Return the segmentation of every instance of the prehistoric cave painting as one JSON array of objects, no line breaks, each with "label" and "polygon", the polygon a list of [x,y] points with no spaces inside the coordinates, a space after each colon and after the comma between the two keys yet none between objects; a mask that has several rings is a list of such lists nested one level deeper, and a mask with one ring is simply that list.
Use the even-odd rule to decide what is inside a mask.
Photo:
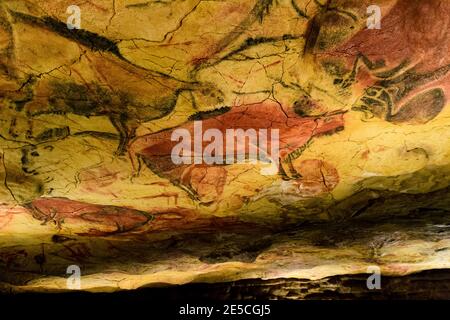
[{"label": "prehistoric cave painting", "polygon": [[77,232],[78,235],[103,236],[133,231],[145,225],[153,220],[154,216],[146,212],[124,207],[106,206],[85,203],[62,198],[39,198],[25,205],[35,219],[42,221],[42,225],[52,221],[58,229],[61,229],[65,223],[70,227],[75,227],[83,225],[89,228],[84,232]]},{"label": "prehistoric cave painting", "polygon": [[[14,213],[8,211],[8,208],[4,209],[5,208],[1,208],[2,210],[2,212],[0,212],[0,230],[1,230],[5,227],[12,221]],[[3,211],[4,210],[6,211]]]},{"label": "prehistoric cave painting", "polygon": [[[252,25],[258,24],[263,25],[265,19],[277,6],[290,7],[293,12],[293,17],[297,17],[300,23],[307,23],[306,30],[301,36],[305,38],[305,44],[303,50],[303,55],[308,55],[312,54],[317,50],[325,50],[346,39],[357,27],[366,23],[366,8],[370,5],[370,1],[365,0],[355,1],[330,0],[320,1],[316,0],[312,1],[304,2],[297,0],[286,0],[284,4],[279,1],[269,0],[255,0],[252,8],[239,23],[239,24],[219,40],[211,44],[206,46],[205,52],[198,56],[192,59],[194,66],[191,74],[195,74],[200,70],[215,65],[227,58],[234,53],[252,45],[258,44],[258,41],[269,41],[272,39],[267,37],[262,37],[258,39],[246,38],[242,43],[242,37]],[[284,39],[297,38],[292,31],[292,34],[285,34],[280,38]],[[228,14],[228,12],[223,12],[223,14]],[[219,15],[220,11],[215,13]]]},{"label": "prehistoric cave painting", "polygon": [[365,89],[363,94],[353,106],[352,110],[365,112],[366,118],[375,116],[390,122],[398,124],[404,123],[413,124],[423,124],[433,119],[441,112],[445,105],[446,99],[443,89],[439,88],[428,88],[424,91],[420,91],[421,87],[438,80],[447,75],[450,70],[450,65],[444,66],[431,72],[423,73],[419,73],[414,66],[410,67],[407,61],[405,61],[390,70],[378,71],[384,64],[380,62],[374,63],[363,55],[359,55],[356,60],[353,68],[349,75],[345,78],[336,78],[335,83],[345,89],[355,82],[360,60],[370,70],[372,71],[371,75],[376,78],[374,84]]},{"label": "prehistoric cave painting", "polygon": [[8,227],[13,221],[15,217],[26,213],[26,211],[23,207],[16,205],[8,205],[4,203],[3,203],[1,204],[0,205],[0,232],[5,232]]},{"label": "prehistoric cave painting", "polygon": [[[8,9],[8,13],[0,17],[1,24],[11,39],[3,55],[4,75],[15,90],[2,92],[3,103],[8,103],[14,114],[11,118],[8,131],[11,139],[18,139],[21,133],[25,133],[23,138],[32,143],[40,143],[45,141],[62,139],[70,135],[71,131],[68,126],[51,128],[35,133],[33,129],[33,120],[43,115],[60,115],[73,114],[87,117],[106,116],[117,130],[119,142],[116,154],[124,155],[129,140],[134,137],[136,128],[143,122],[158,119],[172,112],[181,96],[192,104],[193,108],[202,106],[217,107],[223,102],[223,94],[212,84],[199,82],[194,79],[187,81],[175,79],[169,75],[151,71],[135,66],[120,55],[115,43],[105,38],[83,30],[68,31],[66,24],[49,17],[40,18]],[[14,26],[9,22],[12,18],[18,23],[33,27],[52,37],[62,37],[69,45],[75,43],[80,47],[80,55],[65,65],[59,66],[49,71],[38,73],[32,69],[25,77],[16,75],[13,70],[17,71],[22,52],[16,53],[12,43]],[[93,79],[87,79],[82,68],[87,62],[93,73]],[[115,137],[102,132],[87,132],[91,134],[111,139]],[[52,73],[65,70],[68,75],[52,77]],[[27,119],[26,128],[18,127],[20,118]],[[44,48],[49,45],[43,36]],[[52,61],[50,56],[47,61]]]},{"label": "prehistoric cave painting", "polygon": [[65,248],[56,252],[55,255],[62,258],[66,259],[70,261],[74,261],[80,263],[84,263],[88,260],[93,257],[93,255],[88,245],[84,243],[80,243],[76,242],[74,243],[64,244],[63,247]]},{"label": "prehistoric cave painting", "polygon": [[292,202],[309,198],[320,197],[329,193],[339,184],[339,175],[335,167],[331,164],[325,161],[316,159],[307,159],[293,165],[301,177],[301,178],[281,182],[281,186],[277,183],[266,188],[252,199],[257,200],[266,197],[270,200],[279,202],[283,206],[288,205]]},{"label": "prehistoric cave painting", "polygon": [[[212,86],[206,85],[202,87],[197,84],[187,85],[176,90],[168,96],[166,100],[162,99],[159,106],[146,105],[138,101],[128,94],[122,91],[115,92],[110,89],[103,87],[93,83],[86,85],[82,85],[71,82],[66,83],[56,82],[50,83],[51,91],[47,109],[32,112],[27,110],[27,114],[32,118],[44,114],[74,114],[88,117],[93,116],[107,116],[119,134],[120,140],[116,154],[123,155],[125,151],[129,140],[135,137],[135,129],[143,122],[150,121],[168,114],[174,109],[180,94],[193,90],[200,90],[204,93],[209,95],[215,101],[211,101],[212,105],[216,105],[222,101],[221,93]],[[70,128],[65,127],[63,128],[54,128],[47,130],[32,138],[37,142],[47,141],[52,138],[60,139],[64,138],[70,134]],[[106,134],[93,132],[91,134],[99,136]],[[155,108],[161,111],[155,113]]]},{"label": "prehistoric cave painting", "polygon": [[[299,117],[293,109],[285,110],[279,105],[273,102],[245,106],[237,106],[230,109],[226,109],[224,114],[216,115],[212,113],[206,114],[213,117],[202,118],[194,115],[191,119],[202,119],[203,130],[218,129],[225,138],[227,129],[252,129],[257,131],[261,129],[279,129],[279,173],[285,180],[296,179],[301,179],[299,172],[293,167],[292,162],[299,157],[314,137],[334,133],[344,128],[344,112],[336,112],[318,117]],[[178,141],[170,141],[173,131],[180,128],[171,129],[138,138],[132,143],[130,148],[137,165],[142,161],[154,172],[164,178],[168,179],[174,184],[182,188],[190,194],[193,198],[202,202],[209,202],[215,200],[222,192],[227,176],[227,165],[191,164],[174,164],[171,158],[172,151]],[[220,157],[234,156],[237,151],[233,150],[227,150],[224,142]],[[180,127],[189,131],[194,137],[194,120]],[[245,145],[243,153],[248,154],[249,146]],[[204,147],[209,143],[203,140]]]},{"label": "prehistoric cave painting", "polygon": [[448,79],[450,68],[449,49],[450,39],[447,32],[450,21],[450,2],[443,0],[420,1],[416,0],[399,0],[383,15],[382,28],[378,30],[363,29],[343,43],[337,43],[334,48],[321,52],[320,57],[326,61],[335,61],[336,57],[345,64],[352,64],[352,68],[348,73],[335,78],[334,83],[338,89],[338,94],[346,94],[350,90],[363,88],[363,93],[353,105],[353,110],[364,112],[366,118],[377,117],[396,124],[423,124],[435,118],[445,106],[449,92]]},{"label": "prehistoric cave painting", "polygon": [[335,167],[326,161],[315,159],[307,159],[309,160],[304,160],[297,165],[299,169],[297,169],[303,178],[299,181],[295,181],[297,185],[298,191],[302,196],[319,196],[322,194],[331,192],[336,187],[339,182],[339,176]]}]

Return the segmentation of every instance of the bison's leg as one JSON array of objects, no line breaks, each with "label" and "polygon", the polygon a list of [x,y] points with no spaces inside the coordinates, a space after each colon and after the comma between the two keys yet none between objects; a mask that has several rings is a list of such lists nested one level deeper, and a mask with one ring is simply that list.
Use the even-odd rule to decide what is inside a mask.
[{"label": "bison's leg", "polygon": [[294,167],[292,162],[293,160],[289,158],[285,159],[287,160],[281,161],[280,160],[279,169],[279,173],[283,180],[287,181],[290,180],[294,180],[298,179],[302,177],[297,171]]},{"label": "bison's leg", "polygon": [[111,122],[118,132],[120,138],[118,147],[116,151],[116,155],[121,156],[125,153],[130,136],[129,137],[128,129],[126,124],[126,120],[124,115],[111,115],[109,118]]},{"label": "bison's leg", "polygon": [[[340,86],[343,90],[349,87],[356,81],[356,77],[359,69],[362,66],[366,67],[370,71],[376,71],[385,68],[385,64],[383,60],[373,62],[363,54],[361,53],[357,55],[355,60],[351,71],[345,77],[341,78],[336,78],[333,83]],[[394,76],[399,72],[405,68],[409,64],[408,60],[404,60],[397,66],[389,70],[385,71],[381,71],[373,75],[376,77],[382,79],[387,79]]]}]

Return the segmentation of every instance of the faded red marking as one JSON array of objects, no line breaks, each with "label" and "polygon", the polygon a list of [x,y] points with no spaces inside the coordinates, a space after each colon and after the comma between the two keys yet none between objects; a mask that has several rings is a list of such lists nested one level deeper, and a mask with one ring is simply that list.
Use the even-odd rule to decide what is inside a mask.
[{"label": "faded red marking", "polygon": [[339,176],[335,167],[324,161],[316,159],[304,160],[296,167],[296,171],[303,177],[296,181],[301,195],[317,196],[331,191],[336,187],[339,182]]},{"label": "faded red marking", "polygon": [[12,220],[13,218],[13,214],[9,212],[4,212],[0,213],[0,230],[7,226]]},{"label": "faded red marking", "polygon": [[[263,103],[246,106],[235,107],[230,111],[222,115],[207,119],[202,121],[203,132],[209,129],[218,129],[225,136],[227,129],[253,129],[257,131],[263,129],[279,129],[280,147],[280,156],[283,161],[288,155],[302,146],[312,137],[324,134],[331,134],[344,127],[344,113],[339,113],[317,117],[300,117],[291,110],[283,110],[277,103]],[[133,142],[130,148],[134,154],[138,154],[146,157],[170,157],[172,150],[178,143],[178,141],[171,141],[172,132],[177,129],[186,129],[191,133],[191,137],[194,138],[194,122],[192,121],[186,124],[176,128],[140,137]],[[203,140],[203,148],[207,146],[209,142]],[[228,155],[224,143],[223,155]],[[166,165],[172,167],[173,165],[166,163]],[[248,153],[247,146],[245,152]]]},{"label": "faded red marking", "polygon": [[106,12],[110,11],[106,8],[100,6],[88,0],[87,0],[80,4],[81,5],[87,4],[86,3],[102,12]]},{"label": "faded red marking", "polygon": [[238,83],[242,85],[246,84],[245,83],[244,81],[240,80],[237,79],[230,75],[222,73],[219,74],[223,75],[237,83]]},{"label": "faded red marking", "polygon": [[149,196],[145,196],[138,198],[140,199],[144,199],[148,200],[160,198],[166,198],[168,199],[173,198],[176,206],[178,203],[179,193],[175,192],[164,192],[162,193],[157,195]]},{"label": "faded red marking", "polygon": [[81,189],[87,192],[91,193],[95,193],[107,195],[112,195],[116,197],[111,191],[106,188],[114,184],[119,178],[120,172],[118,171],[112,171],[104,167],[89,169],[82,170],[79,175],[80,185]]},{"label": "faded red marking", "polygon": [[84,243],[72,243],[74,244],[63,245],[65,249],[66,250],[62,250],[56,254],[64,258],[68,258],[70,260],[74,260],[81,263],[85,262],[88,259],[93,256],[88,246]]},{"label": "faded red marking", "polygon": [[194,165],[186,168],[183,172],[181,179],[181,184],[191,186],[192,188],[202,200],[204,202],[211,202],[221,195],[223,191],[227,176],[227,170],[222,166],[200,165]]},{"label": "faded red marking", "polygon": [[15,205],[0,204],[0,230],[6,227],[10,224],[16,214],[17,215],[26,214],[27,212],[24,208],[19,206]]},{"label": "faded red marking", "polygon": [[178,46],[183,46],[190,45],[196,42],[190,41],[183,41],[185,42],[172,43],[168,43],[158,44],[159,47]]},{"label": "faded red marking", "polygon": [[264,66],[260,68],[254,71],[254,72],[258,72],[267,69],[265,68],[269,68],[273,66],[277,65],[281,63],[281,60],[277,60],[279,61],[276,61],[272,63],[266,65],[262,65]]},{"label": "faded red marking", "polygon": [[[151,211],[155,213],[155,218],[149,226],[145,229],[151,233],[155,232],[189,230],[211,231],[220,229],[222,230],[228,227],[236,227],[240,225],[244,225],[237,216],[227,217],[202,216],[197,213],[197,211],[176,207],[178,208],[168,209],[156,208]],[[244,224],[248,226],[254,224]]]}]

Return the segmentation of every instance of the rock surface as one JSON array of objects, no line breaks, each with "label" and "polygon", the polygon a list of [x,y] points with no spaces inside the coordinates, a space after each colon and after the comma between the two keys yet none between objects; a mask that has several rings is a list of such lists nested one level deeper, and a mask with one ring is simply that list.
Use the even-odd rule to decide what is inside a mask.
[{"label": "rock surface", "polygon": [[[82,272],[81,289],[92,291],[111,291],[156,285],[285,278],[311,281],[365,274],[369,266],[380,266],[383,275],[401,278],[423,270],[450,269],[450,111],[448,99],[450,92],[450,3],[444,0],[312,1],[301,0],[187,1],[84,1],[77,4],[81,11],[81,29],[69,29],[66,23],[72,1],[8,0],[0,1],[0,221],[0,283],[3,291],[66,291],[68,265],[78,265]],[[202,138],[200,154],[194,146],[185,163],[173,163],[171,155],[178,141],[171,141],[174,132],[184,132],[194,138],[200,121],[203,130],[212,129],[225,140],[227,130],[278,130],[279,159],[250,159],[252,143],[228,151],[225,141],[210,154],[219,159],[243,155],[246,162],[206,163],[201,157],[213,139]],[[381,29],[367,29],[367,7],[377,4],[382,12]],[[269,164],[277,163],[276,174],[262,174]],[[267,151],[259,144],[254,148],[259,152]],[[309,294],[293,294],[300,299]]]}]

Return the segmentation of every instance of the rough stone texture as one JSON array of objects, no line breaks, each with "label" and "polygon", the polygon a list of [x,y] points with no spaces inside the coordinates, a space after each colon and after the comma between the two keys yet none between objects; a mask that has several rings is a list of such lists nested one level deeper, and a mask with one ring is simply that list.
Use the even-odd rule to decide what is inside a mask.
[{"label": "rough stone texture", "polygon": [[[0,7],[0,181],[0,278],[3,291],[66,291],[66,268],[73,263],[82,269],[82,290],[110,291],[162,284],[183,284],[191,282],[222,282],[246,279],[306,279],[311,281],[364,274],[370,265],[381,266],[383,275],[399,277],[421,271],[450,268],[450,141],[448,97],[450,93],[450,2],[443,0],[314,1],[292,0],[201,1],[131,1],[1,0]],[[169,158],[175,143],[169,140],[175,128],[194,133],[194,121],[202,120],[204,129],[280,129],[280,163],[277,175],[262,175],[260,171],[268,166],[263,161],[224,165],[207,164],[175,165]],[[366,28],[368,5],[379,4],[383,17],[380,30]],[[81,10],[81,30],[69,30],[66,25],[68,5],[77,4]],[[304,299],[310,292],[293,296]],[[230,155],[224,147],[220,156]]]}]

